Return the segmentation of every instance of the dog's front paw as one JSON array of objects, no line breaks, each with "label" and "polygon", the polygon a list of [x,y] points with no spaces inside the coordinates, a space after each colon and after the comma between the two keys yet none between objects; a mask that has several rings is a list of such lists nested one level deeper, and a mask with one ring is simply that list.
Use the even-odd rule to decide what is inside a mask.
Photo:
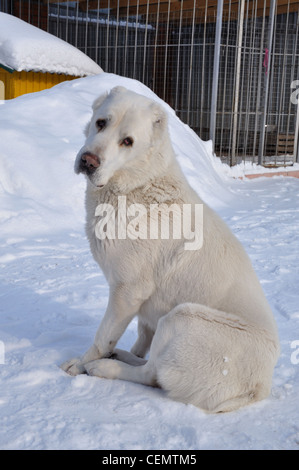
[{"label": "dog's front paw", "polygon": [[86,373],[85,367],[80,358],[74,358],[61,364],[60,368],[70,375],[73,376]]},{"label": "dog's front paw", "polygon": [[95,360],[85,364],[85,369],[88,375],[93,376],[95,376],[103,378],[114,379],[118,377],[118,371],[117,362],[110,359],[101,359],[99,360]]},{"label": "dog's front paw", "polygon": [[85,370],[88,375],[93,376],[101,377],[105,377],[105,376],[102,370],[101,363],[103,361],[97,360],[95,360],[85,364]]},{"label": "dog's front paw", "polygon": [[100,358],[102,356],[101,355],[98,348],[93,344],[83,356],[79,358],[74,358],[70,360],[63,363],[60,367],[66,372],[70,375],[75,376],[81,374],[85,374],[86,372],[85,368],[85,364]]}]

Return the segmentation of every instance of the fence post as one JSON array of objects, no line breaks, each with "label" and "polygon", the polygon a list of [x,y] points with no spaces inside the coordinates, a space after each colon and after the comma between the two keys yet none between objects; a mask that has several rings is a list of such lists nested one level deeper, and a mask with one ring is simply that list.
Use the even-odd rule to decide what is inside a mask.
[{"label": "fence post", "polygon": [[295,134],[294,151],[294,159],[298,164],[299,162],[299,95],[297,98],[297,111],[295,129]]},{"label": "fence post", "polygon": [[270,79],[271,63],[272,48],[273,38],[274,22],[276,5],[276,0],[271,0],[269,18],[268,45],[267,43],[268,49],[268,72],[265,76],[265,90],[264,97],[263,112],[261,120],[260,133],[259,149],[258,156],[258,163],[260,166],[263,162],[264,151],[265,133],[266,120],[268,103],[268,96]]},{"label": "fence post", "polygon": [[215,39],[214,60],[213,69],[212,92],[211,104],[210,125],[210,140],[212,140],[213,150],[214,152],[215,140],[216,123],[217,103],[218,88],[219,66],[220,58],[221,36],[222,25],[223,7],[223,0],[218,0],[217,5],[217,15],[216,32]]},{"label": "fence post", "polygon": [[236,147],[237,135],[238,115],[239,101],[240,79],[241,60],[242,50],[243,30],[244,16],[245,0],[241,0],[240,9],[238,30],[237,49],[236,79],[235,84],[234,106],[233,113],[233,121],[232,144],[232,148],[230,161],[230,165],[236,165]]}]

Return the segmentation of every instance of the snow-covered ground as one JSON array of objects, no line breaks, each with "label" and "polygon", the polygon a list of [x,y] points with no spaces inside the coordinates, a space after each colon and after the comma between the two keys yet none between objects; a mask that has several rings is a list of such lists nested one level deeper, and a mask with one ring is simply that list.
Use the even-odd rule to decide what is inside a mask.
[{"label": "snow-covered ground", "polygon": [[[212,156],[209,143],[202,143],[189,128],[177,119],[168,106],[171,137],[181,165],[193,187],[226,221],[248,251],[273,310],[279,327],[282,353],[274,374],[272,395],[264,401],[236,412],[220,415],[207,415],[191,405],[187,406],[168,399],[161,390],[121,381],[113,381],[86,376],[69,377],[58,367],[61,362],[85,351],[91,343],[107,303],[108,287],[100,270],[91,257],[84,232],[84,177],[73,174],[74,157],[84,140],[82,131],[91,113],[90,105],[96,96],[116,85],[123,85],[140,93],[154,97],[151,91],[138,82],[106,73],[61,84],[49,90],[0,103],[0,276],[0,393],[0,449],[190,449],[299,449],[299,413],[298,409],[299,359],[299,179],[276,177],[241,181],[230,177],[230,170]],[[136,338],[136,321],[133,321],[120,341],[120,346],[129,349]]]}]

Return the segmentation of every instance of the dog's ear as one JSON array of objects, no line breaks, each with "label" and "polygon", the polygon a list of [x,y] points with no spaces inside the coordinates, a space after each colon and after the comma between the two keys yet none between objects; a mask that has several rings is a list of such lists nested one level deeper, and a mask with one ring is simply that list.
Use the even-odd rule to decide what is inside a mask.
[{"label": "dog's ear", "polygon": [[154,129],[158,129],[163,130],[167,127],[167,121],[168,121],[166,112],[164,110],[158,103],[153,103],[152,105],[153,121],[153,125]]},{"label": "dog's ear", "polygon": [[120,86],[115,86],[117,87],[112,88],[109,93],[108,91],[98,97],[93,103],[92,107],[93,111],[94,111],[100,107],[101,105],[109,95],[113,95],[118,94],[125,91],[129,91],[124,87]]},{"label": "dog's ear", "polygon": [[101,95],[93,102],[92,107],[93,111],[94,111],[101,106],[101,105],[107,97],[108,96],[108,92],[107,92],[102,95]]},{"label": "dog's ear", "polygon": [[111,89],[110,93],[113,95],[129,91],[124,87],[122,86],[115,86],[115,87]]}]

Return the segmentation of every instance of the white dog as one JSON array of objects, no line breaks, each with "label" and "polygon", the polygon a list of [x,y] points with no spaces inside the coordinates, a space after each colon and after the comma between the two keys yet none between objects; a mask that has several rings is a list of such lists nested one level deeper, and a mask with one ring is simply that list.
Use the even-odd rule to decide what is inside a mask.
[{"label": "white dog", "polygon": [[[122,379],[162,388],[175,400],[193,404],[208,412],[222,412],[229,411],[265,398],[270,392],[273,370],[279,354],[279,341],[274,318],[249,259],[241,245],[225,224],[198,196],[190,187],[176,161],[168,132],[166,112],[157,103],[121,87],[116,87],[109,94],[97,99],[93,106],[93,116],[86,130],[86,143],[77,156],[75,170],[87,176],[86,204],[87,216],[86,230],[93,256],[103,270],[110,287],[110,296],[106,312],[97,332],[92,346],[81,358],[73,359],[63,364],[62,368],[72,375],[83,373],[113,379]],[[177,210],[183,209],[185,203],[192,206],[192,234],[199,228],[203,233],[203,244],[192,250],[186,244],[186,237],[145,237],[139,230],[140,226],[153,220],[152,208],[159,206],[162,216],[173,204],[172,223]],[[100,236],[100,228],[112,234],[130,219],[128,211],[124,220],[119,205],[125,198],[127,207],[135,203],[139,213],[132,231],[140,236],[133,237],[124,232],[116,237]],[[130,352],[115,349],[116,344],[134,316],[138,316],[138,339]],[[195,208],[203,204],[203,219],[196,218]],[[104,218],[99,207],[108,209]],[[149,360],[143,359],[150,348]]]}]

